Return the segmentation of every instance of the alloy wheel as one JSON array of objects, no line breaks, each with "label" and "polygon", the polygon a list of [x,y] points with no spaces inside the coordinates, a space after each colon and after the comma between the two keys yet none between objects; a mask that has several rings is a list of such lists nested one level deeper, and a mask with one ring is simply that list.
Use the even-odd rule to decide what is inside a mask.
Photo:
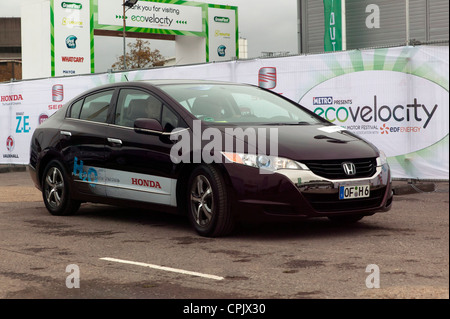
[{"label": "alloy wheel", "polygon": [[212,187],[208,179],[203,175],[197,175],[192,184],[190,197],[191,203],[191,210],[194,219],[197,224],[202,227],[205,227],[209,225],[213,217],[214,213],[214,196]]},{"label": "alloy wheel", "polygon": [[45,196],[48,204],[53,208],[57,209],[61,206],[63,202],[64,190],[64,181],[63,176],[60,170],[55,167],[51,167],[48,171],[45,178],[44,183]]}]

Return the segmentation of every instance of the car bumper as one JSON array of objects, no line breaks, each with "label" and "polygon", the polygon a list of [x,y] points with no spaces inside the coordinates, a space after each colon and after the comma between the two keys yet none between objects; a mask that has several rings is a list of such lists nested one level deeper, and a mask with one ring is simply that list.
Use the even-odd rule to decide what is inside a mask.
[{"label": "car bumper", "polygon": [[[301,218],[320,217],[328,217],[340,215],[371,215],[377,212],[389,211],[392,205],[393,194],[391,184],[392,180],[388,164],[377,166],[376,171],[371,177],[350,179],[332,180],[321,177],[308,170],[281,170],[271,174],[260,174],[258,169],[236,164],[225,164],[230,179],[231,187],[234,191],[235,197],[233,211],[238,217],[243,217],[258,215]],[[370,197],[347,199],[339,199],[339,186],[361,186],[370,185]]]}]

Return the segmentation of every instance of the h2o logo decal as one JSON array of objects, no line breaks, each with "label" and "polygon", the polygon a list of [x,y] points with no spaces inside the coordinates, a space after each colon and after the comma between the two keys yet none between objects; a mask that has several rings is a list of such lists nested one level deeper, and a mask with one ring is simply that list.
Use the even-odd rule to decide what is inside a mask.
[{"label": "h2o logo decal", "polygon": [[81,159],[78,164],[78,159],[76,156],[74,159],[73,176],[78,176],[81,181],[83,181],[91,183],[93,183],[89,185],[95,187],[94,183],[98,182],[98,174],[97,170],[91,167],[86,171],[84,167],[83,161]]}]

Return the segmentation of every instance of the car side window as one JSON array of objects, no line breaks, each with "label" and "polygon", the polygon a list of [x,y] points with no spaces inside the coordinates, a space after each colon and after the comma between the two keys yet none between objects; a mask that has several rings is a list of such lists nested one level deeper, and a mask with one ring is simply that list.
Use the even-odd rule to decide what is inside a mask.
[{"label": "car side window", "polygon": [[79,118],[81,119],[95,122],[106,123],[107,118],[108,110],[114,91],[110,90],[111,91],[105,91],[93,94],[85,98],[81,110]]},{"label": "car side window", "polygon": [[129,127],[134,127],[134,121],[139,118],[152,118],[161,122],[162,103],[160,100],[148,93],[137,89],[122,89],[120,91],[115,114],[115,124],[117,125]]},{"label": "car side window", "polygon": [[82,104],[83,106],[84,99],[82,99],[74,103],[71,107],[70,113],[68,117],[73,118],[74,118],[78,119],[80,115]]},{"label": "car side window", "polygon": [[173,130],[175,128],[182,126],[179,116],[168,107],[165,105],[163,106],[162,115],[162,121],[161,123],[163,128],[165,132],[169,132]]}]

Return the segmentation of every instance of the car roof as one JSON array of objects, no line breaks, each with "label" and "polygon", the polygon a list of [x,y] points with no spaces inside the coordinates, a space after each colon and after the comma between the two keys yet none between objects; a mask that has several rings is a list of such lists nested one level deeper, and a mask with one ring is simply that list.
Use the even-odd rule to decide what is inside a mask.
[{"label": "car roof", "polygon": [[185,79],[155,79],[153,80],[144,80],[136,81],[134,82],[141,83],[147,83],[156,86],[168,85],[177,84],[212,84],[233,85],[241,85],[240,83],[236,83],[223,81],[209,80]]}]

